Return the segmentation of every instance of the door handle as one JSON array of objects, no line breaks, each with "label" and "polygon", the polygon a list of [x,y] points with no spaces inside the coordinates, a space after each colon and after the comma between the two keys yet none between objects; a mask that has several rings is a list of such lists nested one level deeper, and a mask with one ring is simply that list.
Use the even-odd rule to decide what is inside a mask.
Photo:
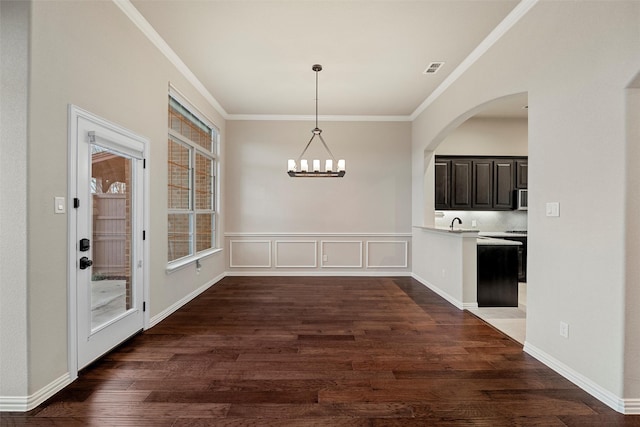
[{"label": "door handle", "polygon": [[79,268],[83,270],[89,268],[87,267],[91,267],[93,263],[94,262],[86,257],[82,257],[79,261]]}]

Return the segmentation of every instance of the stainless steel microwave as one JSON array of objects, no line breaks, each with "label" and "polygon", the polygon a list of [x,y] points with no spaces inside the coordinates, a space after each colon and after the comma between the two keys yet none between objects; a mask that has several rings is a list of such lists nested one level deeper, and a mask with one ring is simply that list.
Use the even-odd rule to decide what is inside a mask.
[{"label": "stainless steel microwave", "polygon": [[517,190],[517,210],[528,210],[528,196],[527,189],[521,189]]}]

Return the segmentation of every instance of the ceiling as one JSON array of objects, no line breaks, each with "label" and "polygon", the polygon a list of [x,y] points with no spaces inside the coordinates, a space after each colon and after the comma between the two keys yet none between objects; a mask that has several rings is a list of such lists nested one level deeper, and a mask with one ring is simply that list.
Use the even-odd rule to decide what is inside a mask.
[{"label": "ceiling", "polygon": [[[315,74],[310,67],[317,62],[324,67],[319,74],[319,115],[370,116],[410,116],[518,4],[518,0],[368,0],[130,0],[132,4],[192,72],[229,116],[252,115],[312,115],[315,111]],[[436,73],[427,75],[423,73],[432,60],[446,63]],[[517,114],[523,114],[520,103]],[[503,114],[498,110],[491,115]]]}]

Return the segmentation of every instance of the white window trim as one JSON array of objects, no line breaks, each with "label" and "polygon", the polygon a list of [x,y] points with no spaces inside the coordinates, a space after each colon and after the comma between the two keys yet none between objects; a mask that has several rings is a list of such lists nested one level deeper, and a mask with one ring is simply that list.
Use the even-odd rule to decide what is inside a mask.
[{"label": "white window trim", "polygon": [[[169,274],[185,266],[223,250],[220,246],[220,235],[219,231],[220,209],[219,175],[220,171],[219,151],[220,145],[220,130],[190,102],[171,85],[169,87],[169,96],[179,103],[198,119],[211,128],[214,133],[212,140],[212,151],[208,151],[199,145],[172,129],[167,124],[168,134],[182,144],[189,147],[192,164],[192,168],[195,167],[195,157],[197,152],[212,160],[214,167],[214,192],[213,209],[204,211],[195,207],[195,200],[191,200],[193,205],[188,211],[167,208],[167,215],[172,213],[181,214],[194,214],[193,220],[195,223],[195,215],[199,212],[212,212],[214,220],[212,248],[197,252],[195,240],[192,243],[193,254],[167,262],[166,272]],[[193,239],[195,239],[194,232]]]},{"label": "white window trim", "polygon": [[199,252],[195,255],[187,257],[184,257],[169,263],[166,269],[166,273],[170,274],[185,267],[186,266],[199,260],[210,256],[216,253],[222,252],[224,250],[221,248],[214,248]]}]

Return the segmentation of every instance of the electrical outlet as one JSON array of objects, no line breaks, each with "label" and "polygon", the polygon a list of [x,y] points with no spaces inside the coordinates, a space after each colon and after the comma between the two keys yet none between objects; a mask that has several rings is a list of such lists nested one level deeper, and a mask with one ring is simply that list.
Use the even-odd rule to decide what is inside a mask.
[{"label": "electrical outlet", "polygon": [[477,220],[473,219],[471,222],[472,227],[477,227]]},{"label": "electrical outlet", "polygon": [[446,273],[446,270],[444,269],[442,269],[442,277],[445,277]]},{"label": "electrical outlet", "polygon": [[569,335],[569,324],[561,321],[560,324],[560,331],[559,329],[560,336],[561,336],[568,339]]},{"label": "electrical outlet", "polygon": [[324,254],[323,257],[323,262],[328,262],[328,255]]}]

